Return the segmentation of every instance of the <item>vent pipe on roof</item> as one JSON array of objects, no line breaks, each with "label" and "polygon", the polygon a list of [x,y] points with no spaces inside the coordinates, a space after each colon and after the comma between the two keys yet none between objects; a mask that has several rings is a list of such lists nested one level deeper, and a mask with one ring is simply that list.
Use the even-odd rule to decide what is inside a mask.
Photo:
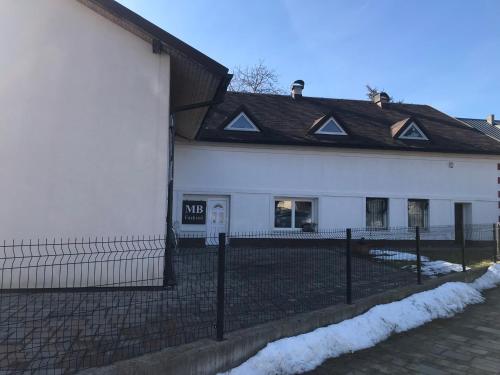
[{"label": "vent pipe on roof", "polygon": [[293,99],[298,99],[298,98],[302,97],[302,92],[304,88],[304,84],[305,85],[303,80],[297,80],[295,81],[294,81],[291,87],[291,95]]},{"label": "vent pipe on roof", "polygon": [[487,116],[486,121],[491,125],[495,125],[495,118],[494,114],[491,114]]},{"label": "vent pipe on roof", "polygon": [[373,102],[379,106],[381,108],[385,107],[383,106],[390,102],[390,98],[388,94],[384,92],[380,92],[373,96]]}]

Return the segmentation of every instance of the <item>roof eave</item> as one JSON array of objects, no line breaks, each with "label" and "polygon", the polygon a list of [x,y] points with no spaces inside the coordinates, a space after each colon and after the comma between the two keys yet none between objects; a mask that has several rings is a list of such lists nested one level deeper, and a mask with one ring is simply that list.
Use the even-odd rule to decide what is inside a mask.
[{"label": "roof eave", "polygon": [[[171,34],[114,0],[76,0],[88,6],[92,9],[97,10],[91,5],[93,4],[108,12],[117,18],[114,21],[132,32],[137,33],[117,21],[122,21],[130,23],[151,36],[162,41],[170,47],[183,53],[190,58],[198,62],[211,72],[220,75],[227,75],[228,69],[224,66]],[[145,35],[137,35],[143,38]]]},{"label": "roof eave", "polygon": [[485,151],[476,150],[476,151],[459,149],[455,150],[451,149],[436,148],[432,149],[426,148],[412,148],[395,146],[373,145],[358,145],[338,144],[334,144],[322,142],[301,142],[285,141],[281,142],[262,140],[257,141],[253,140],[244,140],[226,139],[201,135],[197,140],[199,142],[222,143],[226,144],[230,143],[235,144],[250,144],[274,146],[289,146],[312,147],[348,149],[357,150],[355,149],[366,150],[378,150],[391,151],[436,153],[451,154],[478,155],[493,156],[500,156],[500,150],[498,153]]},{"label": "roof eave", "polygon": [[[162,43],[164,52],[170,56],[171,62],[171,107],[175,108],[198,103],[221,102],[231,78],[227,68],[142,17],[114,0],[77,0],[111,21],[149,43],[159,39]],[[211,105],[207,105],[183,112],[176,117],[177,132],[186,138],[193,139],[196,135]]]}]

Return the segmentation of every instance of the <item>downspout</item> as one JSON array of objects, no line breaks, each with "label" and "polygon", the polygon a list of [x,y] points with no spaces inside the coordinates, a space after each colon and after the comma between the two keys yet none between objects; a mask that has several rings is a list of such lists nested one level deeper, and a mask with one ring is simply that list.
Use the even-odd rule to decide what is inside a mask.
[{"label": "downspout", "polygon": [[173,266],[172,252],[173,246],[172,247],[173,237],[173,194],[174,172],[174,156],[175,134],[175,111],[170,115],[169,128],[169,141],[168,164],[167,198],[166,234],[165,245],[164,267],[163,282],[163,287],[175,286],[176,284],[175,270]]},{"label": "downspout", "polygon": [[174,269],[172,256],[174,228],[173,227],[173,197],[174,175],[174,154],[176,127],[175,120],[175,115],[179,112],[187,111],[220,104],[223,100],[223,96],[232,77],[229,73],[221,82],[214,96],[214,100],[210,101],[189,104],[174,108],[170,116],[169,133],[168,177],[167,196],[167,206],[165,250],[163,282],[163,287],[170,287],[176,285],[175,269]]}]

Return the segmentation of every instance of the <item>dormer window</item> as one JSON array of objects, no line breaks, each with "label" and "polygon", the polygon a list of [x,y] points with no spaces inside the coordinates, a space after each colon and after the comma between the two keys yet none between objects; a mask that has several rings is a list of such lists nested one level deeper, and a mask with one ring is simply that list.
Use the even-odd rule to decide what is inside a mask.
[{"label": "dormer window", "polygon": [[244,112],[242,112],[234,118],[228,125],[224,127],[224,130],[238,131],[253,132],[261,132],[258,128],[250,119]]},{"label": "dormer window", "polygon": [[421,129],[418,126],[415,122],[411,122],[401,134],[399,137],[400,139],[419,140],[428,140],[428,139]]},{"label": "dormer window", "polygon": [[333,117],[330,117],[315,133],[315,134],[328,135],[347,135],[347,134],[344,130],[339,124]]},{"label": "dormer window", "polygon": [[410,118],[400,120],[391,126],[391,134],[393,138],[398,139],[407,140],[411,140],[428,141],[429,139],[425,133],[423,128],[419,125],[417,120]]}]

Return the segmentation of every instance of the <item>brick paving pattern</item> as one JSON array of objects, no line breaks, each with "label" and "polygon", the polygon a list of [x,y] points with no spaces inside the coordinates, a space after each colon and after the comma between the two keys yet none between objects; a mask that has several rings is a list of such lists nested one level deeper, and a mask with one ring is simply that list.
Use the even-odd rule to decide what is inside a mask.
[{"label": "brick paving pattern", "polygon": [[[104,365],[119,360],[208,337],[215,337],[216,291],[216,269],[217,259],[215,250],[201,249],[187,249],[174,256],[178,285],[174,290],[52,293],[0,294],[0,371],[48,374],[73,373],[77,369]],[[345,258],[343,249],[308,248],[234,249],[227,250],[226,295],[225,320],[227,332],[303,312],[322,308],[345,301]],[[366,271],[353,274],[354,297],[358,297],[417,282],[415,273],[399,269],[363,256],[353,256],[354,269]]]},{"label": "brick paving pattern", "polygon": [[308,373],[309,375],[358,374],[416,374],[433,375],[456,374],[500,374],[500,287],[484,294],[487,300],[484,304],[470,306],[461,314],[449,319],[437,320],[416,329],[394,336],[372,348],[329,360],[315,370]]}]

